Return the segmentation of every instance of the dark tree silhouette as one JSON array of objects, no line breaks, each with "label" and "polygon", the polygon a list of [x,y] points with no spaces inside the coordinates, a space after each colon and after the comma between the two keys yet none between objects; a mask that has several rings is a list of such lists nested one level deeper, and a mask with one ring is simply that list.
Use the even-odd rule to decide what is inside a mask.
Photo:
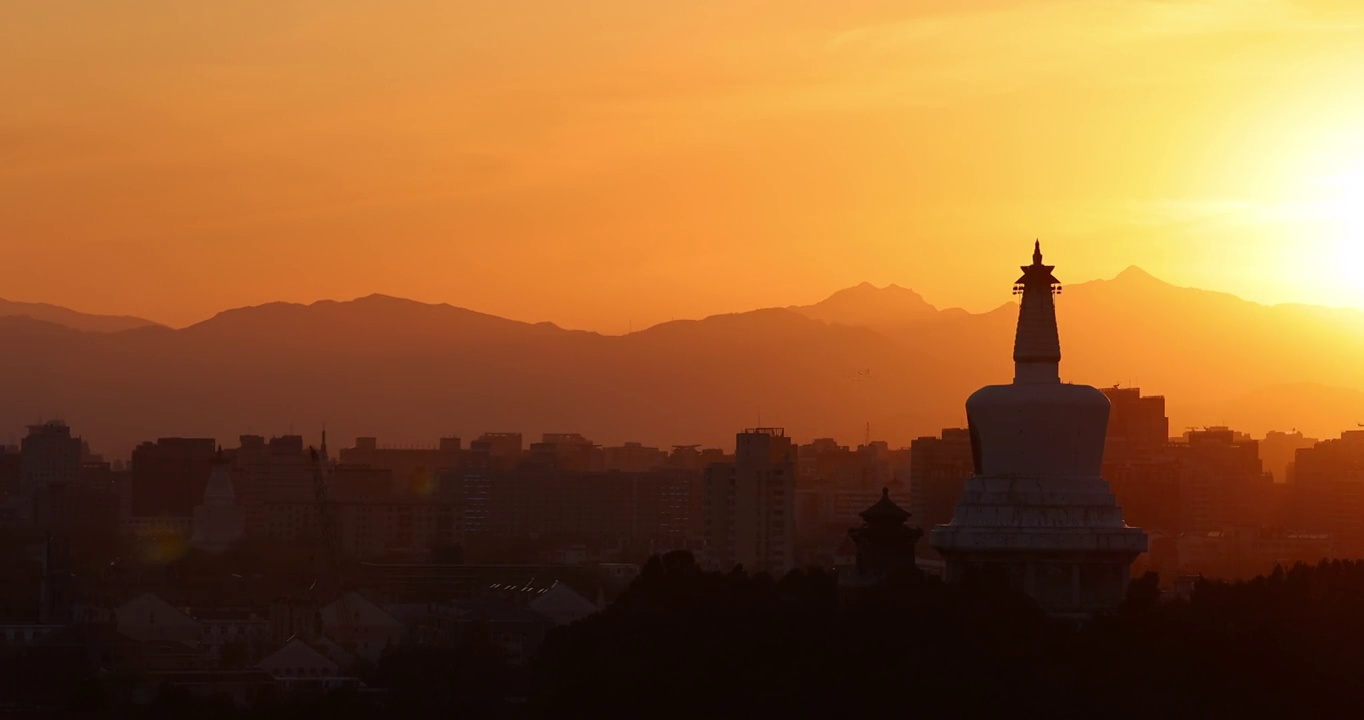
[{"label": "dark tree silhouette", "polygon": [[1026,598],[1011,591],[1003,578],[976,573],[956,588],[915,576],[894,577],[853,606],[838,606],[834,578],[822,570],[798,570],[778,581],[742,572],[706,573],[684,552],[650,559],[636,581],[607,612],[551,634],[538,663],[531,709],[537,715],[577,714],[601,717],[810,716],[823,709],[842,716],[888,712],[895,707],[968,716],[1023,715],[1134,717],[1264,716],[1319,716],[1364,700],[1364,692],[1353,679],[1364,674],[1364,564],[1336,562],[1297,567],[1243,584],[1200,582],[1188,600],[1162,601],[1155,575],[1136,579],[1119,613],[1080,626],[1049,620]]}]

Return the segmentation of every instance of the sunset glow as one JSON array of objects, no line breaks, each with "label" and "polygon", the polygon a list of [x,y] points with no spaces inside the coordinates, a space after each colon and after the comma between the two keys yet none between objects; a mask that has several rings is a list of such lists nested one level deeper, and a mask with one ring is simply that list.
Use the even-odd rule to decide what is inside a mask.
[{"label": "sunset glow", "polygon": [[1364,704],[1364,174],[1364,0],[0,0],[0,704],[10,717],[245,718],[806,718],[873,717],[1319,718]]},{"label": "sunset glow", "polygon": [[1300,291],[1303,301],[1329,305],[1364,307],[1364,283],[1360,282],[1360,269],[1364,264],[1364,154],[1357,161],[1348,152],[1343,156],[1316,163],[1318,167],[1333,168],[1328,172],[1312,175],[1265,205],[1251,209],[1250,215],[1267,227],[1279,227],[1283,233],[1293,233],[1293,240],[1284,243],[1278,255],[1285,268],[1292,268],[1302,284]]},{"label": "sunset glow", "polygon": [[1012,263],[1019,241],[1039,236],[1072,259],[1067,282],[1109,276],[1135,264],[1173,283],[1227,291],[1266,303],[1364,304],[1364,294],[1345,268],[1358,266],[1364,9],[1348,0],[1024,1],[950,2],[711,0],[683,3],[610,0],[588,8],[549,0],[369,3],[347,0],[206,2],[63,0],[9,5],[0,34],[0,134],[1,296],[186,324],[240,305],[388,294],[616,333],[675,318],[815,300],[860,281],[913,287],[935,304],[985,310],[1003,301],[990,283],[962,283],[967,263]]},{"label": "sunset glow", "polygon": [[1325,220],[1335,228],[1335,236],[1324,239],[1326,260],[1334,270],[1331,275],[1342,295],[1340,303],[1364,306],[1364,283],[1360,282],[1360,269],[1364,267],[1364,167],[1329,177],[1324,180],[1322,209]]}]

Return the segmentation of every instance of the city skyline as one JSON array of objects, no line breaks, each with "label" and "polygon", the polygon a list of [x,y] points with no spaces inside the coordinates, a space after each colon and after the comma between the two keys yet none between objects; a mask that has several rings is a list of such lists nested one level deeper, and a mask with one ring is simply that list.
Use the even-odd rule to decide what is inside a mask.
[{"label": "city skyline", "polygon": [[8,105],[0,119],[0,218],[5,219],[8,261],[0,271],[2,295],[184,325],[228,307],[381,293],[611,332],[782,301],[800,303],[863,281],[914,288],[944,305],[985,311],[996,304],[986,285],[963,282],[974,263],[1007,264],[1020,237],[1040,236],[1068,260],[1074,280],[1111,276],[1133,262],[1177,284],[1231,292],[1253,300],[1364,307],[1352,270],[1360,262],[1364,150],[1352,80],[1363,59],[1364,9],[1336,0],[1075,3],[1062,1],[904,4],[869,0],[834,9],[819,3],[703,2],[677,6],[611,0],[588,13],[543,0],[454,6],[427,0],[380,8],[353,2],[171,6],[157,2],[120,6],[75,0],[11,8],[0,47]]},{"label": "city skyline", "polygon": [[602,0],[232,0],[47,0],[0,5],[0,380],[0,708],[28,717],[442,718],[871,717],[900,713],[974,717],[1330,717],[1364,699],[1364,153],[1364,1],[1352,0]]}]

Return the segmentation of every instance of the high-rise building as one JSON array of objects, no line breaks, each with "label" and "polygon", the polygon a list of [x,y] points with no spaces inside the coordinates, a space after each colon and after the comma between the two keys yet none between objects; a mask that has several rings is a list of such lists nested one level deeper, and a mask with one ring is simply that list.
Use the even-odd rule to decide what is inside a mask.
[{"label": "high-rise building", "polygon": [[77,555],[84,555],[92,551],[108,549],[117,538],[121,510],[117,484],[118,474],[108,462],[87,460],[82,466],[80,479],[74,488],[68,488],[61,499],[62,516],[54,528],[69,538],[72,552]]},{"label": "high-rise building", "polygon": [[485,476],[490,473],[512,470],[519,463],[523,452],[523,438],[521,433],[509,432],[485,432],[469,444],[468,452],[463,458],[464,472],[471,476]]},{"label": "high-rise building", "polygon": [[1314,447],[1320,441],[1295,430],[1290,433],[1271,431],[1259,443],[1260,456],[1266,471],[1271,472],[1276,483],[1287,483],[1292,481],[1295,468],[1295,457],[1298,450]]},{"label": "high-rise building", "polygon": [[1219,531],[1235,527],[1258,527],[1266,524],[1273,515],[1271,507],[1272,476],[1264,471],[1256,441],[1225,427],[1214,427],[1201,430],[1192,430],[1186,433],[1182,442],[1173,444],[1172,449],[1179,464],[1179,500],[1180,528],[1181,532],[1198,532]]},{"label": "high-rise building", "polygon": [[138,517],[168,516],[189,518],[203,497],[217,454],[216,442],[210,438],[161,438],[154,442],[141,443],[132,453],[130,486],[131,514]]},{"label": "high-rise building", "polygon": [[1297,530],[1330,535],[1335,551],[1346,557],[1364,557],[1364,443],[1364,431],[1357,430],[1344,432],[1340,438],[1323,441],[1308,449],[1299,449],[1296,454],[1294,478],[1291,486],[1292,524]]},{"label": "high-rise building", "polygon": [[1105,462],[1121,462],[1131,458],[1145,457],[1157,452],[1169,442],[1169,421],[1166,415],[1166,404],[1164,396],[1142,396],[1140,388],[1115,387],[1102,390],[1110,403],[1110,418],[1105,440]]},{"label": "high-rise building", "polygon": [[47,527],[66,524],[66,497],[76,490],[82,471],[83,444],[80,438],[72,436],[70,428],[62,421],[50,421],[43,424],[31,426],[21,445],[21,495],[23,499],[20,514]]},{"label": "high-rise building", "polygon": [[[867,469],[857,453],[829,438],[818,438],[798,449],[797,484],[800,489],[817,487],[838,488],[861,488],[876,484],[880,480],[867,478]],[[865,503],[856,512],[866,508]]]},{"label": "high-rise building", "polygon": [[504,472],[453,472],[446,475],[438,500],[451,502],[462,545],[470,558],[482,559],[489,551],[508,546],[532,544],[541,551],[579,545],[586,553],[639,551],[643,556],[692,546],[701,536],[700,471],[669,469],[640,472],[601,471],[577,472],[531,465]]},{"label": "high-rise building", "polygon": [[462,462],[461,442],[459,438],[451,437],[441,438],[436,447],[380,447],[376,438],[372,437],[356,438],[354,447],[342,449],[339,456],[340,462],[349,465],[370,467],[389,471],[396,486],[392,489],[400,493],[419,495],[428,495],[436,488],[440,476],[445,472],[460,467]]},{"label": "high-rise building", "polygon": [[[923,437],[913,440],[910,447],[910,472],[909,503],[914,525],[928,529],[950,522],[967,480],[974,472],[970,434],[967,429],[944,429],[938,437]],[[921,552],[930,553],[932,548],[921,548]]]},{"label": "high-rise building", "polygon": [[1139,529],[1127,526],[1101,471],[1110,405],[1103,393],[1093,387],[1061,383],[1059,373],[1061,355],[1054,300],[1061,288],[1051,266],[1044,265],[1039,243],[1014,290],[1022,296],[1014,349],[1015,373],[1013,384],[982,387],[966,403],[976,473],[968,480],[951,523],[932,530],[931,543],[946,559],[946,580],[954,583],[973,570],[997,570],[1054,616],[1083,617],[1115,609],[1124,597],[1132,562],[1147,548],[1147,536]]},{"label": "high-rise building", "polygon": [[22,474],[22,453],[20,447],[0,445],[0,494],[9,495],[16,495],[21,492]]},{"label": "high-rise building", "polygon": [[595,445],[589,440],[577,433],[544,433],[540,442],[531,444],[524,460],[526,464],[544,469],[584,472],[601,469],[601,455]]},{"label": "high-rise building", "polygon": [[777,576],[785,574],[794,566],[796,447],[781,428],[753,428],[737,434],[735,459],[732,464],[716,464],[707,469],[705,477],[706,554],[712,566],[725,571],[739,565],[752,572],[765,572]]},{"label": "high-rise building", "polygon": [[1164,449],[1145,455],[1104,463],[1102,473],[1109,482],[1113,493],[1123,510],[1125,520],[1150,532],[1179,533],[1185,520],[1181,493],[1186,476],[1175,446],[1167,445]]},{"label": "high-rise building", "polygon": [[665,466],[674,469],[692,470],[701,471],[714,464],[719,463],[731,462],[733,458],[718,448],[703,448],[693,445],[673,446]]},{"label": "high-rise building", "polygon": [[80,438],[72,436],[70,428],[62,421],[50,421],[44,424],[29,426],[28,434],[21,442],[21,485],[25,493],[35,494],[44,487],[54,485],[71,486],[80,478],[83,453],[83,444]]},{"label": "high-rise building", "polygon": [[1165,399],[1160,396],[1143,396],[1139,388],[1114,387],[1103,390],[1111,408],[1102,472],[1124,512],[1127,521],[1150,532],[1161,531],[1177,534],[1181,526],[1180,466],[1169,438],[1169,422],[1165,412]]},{"label": "high-rise building", "polygon": [[798,553],[802,561],[815,562],[832,547],[845,541],[847,528],[859,522],[860,514],[881,496],[883,487],[901,491],[908,476],[909,454],[907,450],[893,450],[883,441],[869,442],[854,449],[838,444],[834,439],[820,438],[798,448],[796,491],[796,525]]},{"label": "high-rise building", "polygon": [[521,433],[515,432],[485,432],[470,444],[470,450],[476,453],[481,453],[496,458],[515,458],[523,451],[523,438]]},{"label": "high-rise building", "polygon": [[235,477],[240,480],[237,493],[249,504],[298,500],[312,501],[314,497],[314,465],[311,452],[305,446],[303,437],[296,435],[288,435],[268,439],[247,436],[241,439],[242,444],[233,455]]},{"label": "high-rise building", "polygon": [[664,467],[668,461],[668,453],[656,447],[647,447],[638,442],[626,442],[622,446],[602,448],[602,469],[629,472],[642,472],[654,470]]}]

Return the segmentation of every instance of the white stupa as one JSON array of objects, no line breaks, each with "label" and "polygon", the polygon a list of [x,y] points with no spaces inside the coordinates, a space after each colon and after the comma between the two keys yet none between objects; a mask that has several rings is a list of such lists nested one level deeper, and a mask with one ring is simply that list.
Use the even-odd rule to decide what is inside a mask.
[{"label": "white stupa", "polygon": [[203,504],[195,508],[191,544],[196,548],[209,552],[222,552],[241,539],[245,531],[245,520],[243,510],[235,503],[235,493],[228,464],[219,457],[212,470],[204,492]]},{"label": "white stupa", "polygon": [[1043,264],[1040,242],[1014,289],[1022,298],[1014,350],[1015,374],[1013,384],[983,387],[966,402],[976,474],[968,480],[951,523],[932,530],[929,543],[945,557],[947,581],[955,582],[972,567],[991,566],[1005,570],[1012,582],[1054,615],[1084,617],[1114,609],[1124,598],[1132,561],[1148,547],[1144,531],[1127,526],[1101,470],[1110,405],[1104,394],[1093,387],[1060,383],[1059,374],[1060,350],[1054,299],[1061,289],[1052,267]]}]

